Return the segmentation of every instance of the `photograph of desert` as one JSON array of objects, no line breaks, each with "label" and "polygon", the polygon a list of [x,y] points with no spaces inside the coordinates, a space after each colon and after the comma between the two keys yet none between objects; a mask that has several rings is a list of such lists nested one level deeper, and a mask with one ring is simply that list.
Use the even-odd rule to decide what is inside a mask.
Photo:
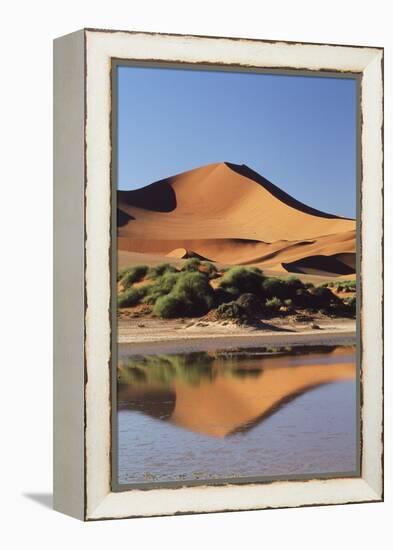
[{"label": "photograph of desert", "polygon": [[[227,331],[242,333],[251,326],[266,332],[268,323],[273,331],[287,322],[293,331],[304,332],[304,320],[309,316],[310,326],[335,330],[332,321],[349,331],[353,330],[356,305],[356,221],[319,211],[296,200],[247,166],[224,162],[207,165],[157,182],[137,190],[118,191],[117,203],[118,211],[117,217],[119,338],[159,336],[156,319],[176,319],[197,318],[197,322],[186,323],[185,328],[204,333],[202,327],[221,334],[224,325]],[[167,331],[168,321],[162,321],[161,330]],[[184,330],[181,334],[188,335],[190,331]]]},{"label": "photograph of desert", "polygon": [[[244,74],[147,69],[123,66],[118,75],[118,172],[116,216],[117,380],[117,482],[120,488],[155,483],[198,483],[204,481],[356,474],[358,467],[356,336],[356,87],[345,79],[283,77],[278,75],[254,75],[244,84]],[[135,133],[136,121],[145,121],[145,132]],[[288,145],[279,127],[288,128]],[[266,162],[266,171],[260,168],[262,154]],[[301,116],[302,128],[291,119]],[[222,100],[229,87],[233,97]],[[233,111],[240,110],[236,124]],[[146,108],[136,101],[145,98]],[[163,131],[164,120],[171,122]]]}]

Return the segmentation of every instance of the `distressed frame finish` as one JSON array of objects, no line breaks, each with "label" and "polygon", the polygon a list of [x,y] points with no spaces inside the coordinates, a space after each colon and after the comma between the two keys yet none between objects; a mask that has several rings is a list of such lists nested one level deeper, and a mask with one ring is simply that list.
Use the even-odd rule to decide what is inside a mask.
[{"label": "distressed frame finish", "polygon": [[[58,252],[55,261],[55,462],[54,475],[55,509],[85,520],[272,508],[379,501],[383,500],[383,226],[383,48],[295,43],[242,39],[170,35],[86,29],[55,40],[55,248]],[[157,62],[219,65],[225,67],[358,73],[361,77],[361,270],[362,294],[361,329],[361,476],[357,478],[317,479],[306,481],[278,481],[238,485],[140,489],[111,492],[111,341],[117,335],[111,334],[111,147],[111,67],[112,59]],[[66,265],[70,265],[75,284],[71,287],[61,274]],[[80,251],[76,258],[69,255],[74,246]],[[62,297],[67,292],[67,305]]]}]

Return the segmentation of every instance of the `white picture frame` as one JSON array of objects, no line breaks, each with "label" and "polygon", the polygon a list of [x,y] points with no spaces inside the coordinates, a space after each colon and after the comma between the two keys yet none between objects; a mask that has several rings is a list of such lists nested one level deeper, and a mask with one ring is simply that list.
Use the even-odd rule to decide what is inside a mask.
[{"label": "white picture frame", "polygon": [[[55,263],[54,396],[54,508],[82,520],[90,520],[287,507],[381,501],[383,497],[383,129],[383,48],[280,42],[216,37],[188,36],[85,29],[54,40],[54,154],[55,221],[54,248]],[[113,59],[192,64],[210,64],[248,69],[356,73],[361,78],[360,179],[361,226],[360,243],[361,317],[360,328],[361,356],[361,475],[356,478],[320,479],[170,488],[135,489],[118,492],[111,491],[111,280],[111,68]]]}]

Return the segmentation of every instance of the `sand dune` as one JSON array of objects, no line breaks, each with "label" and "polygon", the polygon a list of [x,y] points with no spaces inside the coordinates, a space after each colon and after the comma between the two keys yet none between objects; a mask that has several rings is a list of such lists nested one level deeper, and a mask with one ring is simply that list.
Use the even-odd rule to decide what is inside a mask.
[{"label": "sand dune", "polygon": [[321,212],[299,202],[244,165],[220,163],[205,166],[168,178],[136,191],[118,191],[118,249],[122,251],[180,258],[194,255],[224,264],[243,265],[251,264],[280,271],[333,275],[347,275],[355,272],[356,221]]}]

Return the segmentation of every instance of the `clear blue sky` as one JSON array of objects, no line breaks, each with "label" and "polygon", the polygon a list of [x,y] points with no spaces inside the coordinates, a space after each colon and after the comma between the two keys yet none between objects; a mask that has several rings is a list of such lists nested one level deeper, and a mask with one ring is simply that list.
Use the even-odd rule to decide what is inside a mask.
[{"label": "clear blue sky", "polygon": [[297,199],[317,209],[355,218],[356,159],[356,79],[292,76],[194,70],[150,68],[122,66],[118,68],[118,189],[135,189],[172,175],[209,163],[227,161],[238,164],[246,164]]}]

